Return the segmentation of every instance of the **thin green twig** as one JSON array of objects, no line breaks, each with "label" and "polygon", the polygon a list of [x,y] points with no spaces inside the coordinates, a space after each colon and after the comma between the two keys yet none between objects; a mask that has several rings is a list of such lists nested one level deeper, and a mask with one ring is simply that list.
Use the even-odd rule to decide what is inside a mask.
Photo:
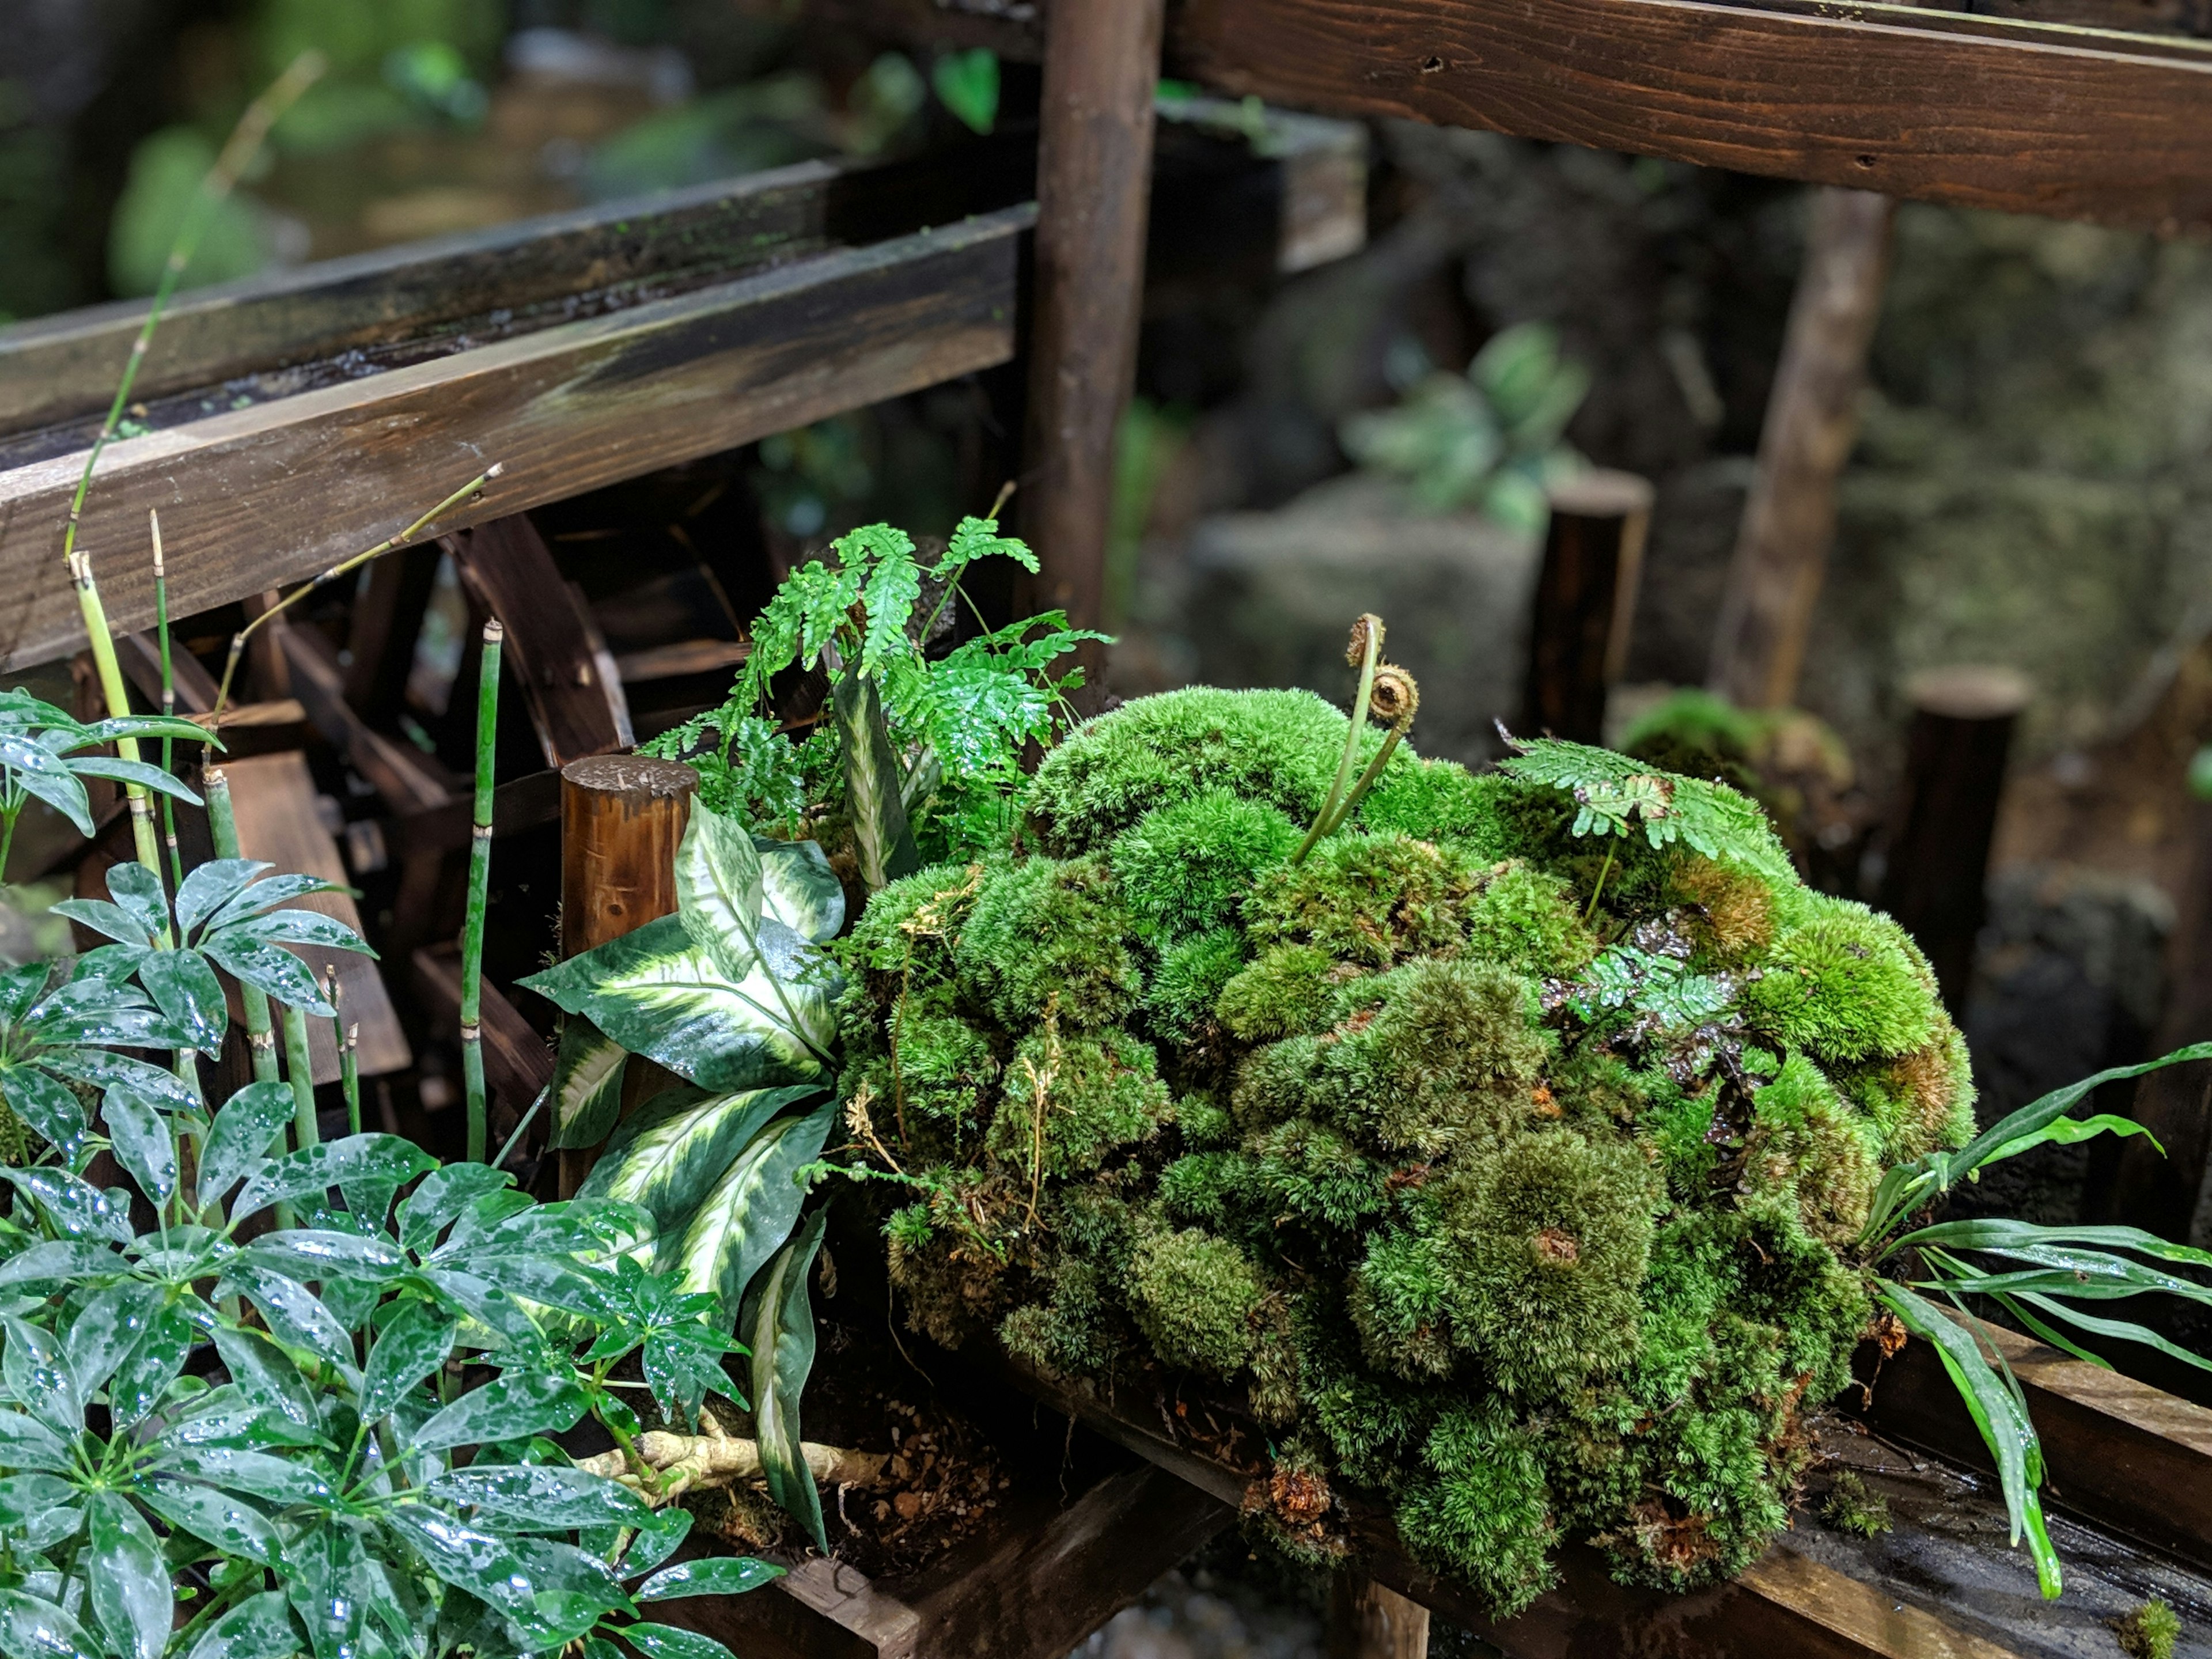
[{"label": "thin green twig", "polygon": [[488,1106],[480,1030],[482,960],[493,817],[496,726],[503,628],[495,617],[484,623],[479,677],[474,805],[469,884],[461,951],[460,1036],[467,1114],[467,1158],[471,1162],[483,1163],[488,1151]]}]

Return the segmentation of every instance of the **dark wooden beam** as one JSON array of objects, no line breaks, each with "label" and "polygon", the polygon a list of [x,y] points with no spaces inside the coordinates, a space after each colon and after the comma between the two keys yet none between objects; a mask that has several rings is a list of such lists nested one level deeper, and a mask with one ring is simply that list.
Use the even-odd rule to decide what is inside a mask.
[{"label": "dark wooden beam", "polygon": [[[1027,136],[1012,132],[945,153],[881,166],[817,161],[283,270],[181,294],[167,309],[134,389],[140,400],[220,390],[219,407],[243,392],[258,398],[508,338],[842,244],[860,245],[1009,205],[1031,195],[1032,157]],[[147,306],[129,301],[0,328],[0,434],[104,414]],[[250,387],[223,385],[237,377],[256,377]]]},{"label": "dark wooden beam", "polygon": [[[1105,556],[1117,426],[1133,381],[1140,313],[1163,0],[1117,0],[1117,3],[1055,7],[1049,18],[1044,67],[1024,486],[1016,512],[1042,562],[1028,609],[1062,609],[1077,628],[1097,628],[1103,619]],[[1097,649],[1089,647],[1088,678],[1098,683]]]},{"label": "dark wooden beam", "polygon": [[[524,1111],[551,1080],[555,1060],[545,1042],[495,985],[480,980],[480,1001],[487,1079],[492,1090],[518,1113]],[[462,982],[457,944],[419,947],[412,954],[415,984],[421,1004],[441,1037],[458,1035]]]},{"label": "dark wooden beam", "polygon": [[[151,575],[136,555],[149,506],[161,509],[174,613],[186,614],[312,575],[394,533],[495,460],[502,475],[435,526],[445,533],[998,364],[1012,356],[1018,246],[1034,215],[1025,205],[856,249],[826,253],[763,273],[123,441],[110,448],[89,499],[81,544],[90,550],[114,624],[137,629],[152,616]],[[78,453],[0,472],[0,668],[52,659],[82,641],[82,623],[58,553],[67,502],[83,461]]]},{"label": "dark wooden beam", "polygon": [[[1698,0],[1182,0],[1168,23],[1165,69],[1213,89],[1322,113],[1413,118],[1923,199],[2181,234],[2212,228],[2212,153],[2195,140],[2212,112],[2212,42],[2122,33],[2130,8],[2111,4],[2112,29],[2098,31],[1989,15],[1945,15],[1852,0],[1771,0],[1732,6]],[[955,38],[1034,59],[1054,9],[1049,0],[1017,8],[956,0],[837,0],[846,16],[863,15],[888,36],[915,40]]]}]

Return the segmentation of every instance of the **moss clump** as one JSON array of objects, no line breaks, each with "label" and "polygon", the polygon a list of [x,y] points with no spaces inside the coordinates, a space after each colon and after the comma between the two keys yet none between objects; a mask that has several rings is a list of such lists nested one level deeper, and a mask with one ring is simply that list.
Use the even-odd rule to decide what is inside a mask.
[{"label": "moss clump", "polygon": [[2153,1598],[2113,1625],[2120,1648],[2133,1659],[2171,1659],[2181,1634],[2181,1624],[2172,1607],[2161,1599]]},{"label": "moss clump", "polygon": [[1233,1036],[1248,1042],[1266,1042],[1324,1029],[1340,989],[1358,970],[1346,970],[1328,951],[1311,945],[1279,945],[1271,947],[1224,983],[1218,995],[1214,1012]]},{"label": "moss clump", "polygon": [[1140,988],[1136,961],[1128,944],[1129,918],[1103,864],[1095,859],[1035,860],[998,866],[986,873],[957,936],[952,957],[963,987],[1002,1024],[1013,1026],[1042,1018],[1050,1008],[1069,1025],[1110,1025],[1130,1012]]},{"label": "moss clump", "polygon": [[1475,867],[1462,856],[1409,836],[1337,836],[1318,846],[1303,866],[1275,871],[1259,883],[1246,902],[1246,921],[1252,938],[1261,945],[1290,942],[1310,944],[1334,958],[1384,969],[1405,956],[1452,948],[1462,940],[1462,913],[1479,886]]},{"label": "moss clump", "polygon": [[1891,1530],[1893,1525],[1887,1498],[1868,1488],[1857,1472],[1846,1468],[1837,1473],[1821,1509],[1821,1520],[1832,1528],[1870,1539]]},{"label": "moss clump", "polygon": [[1193,1227],[1157,1237],[1139,1247],[1132,1261],[1128,1287],[1133,1316],[1160,1356],[1172,1364],[1225,1376],[1243,1366],[1252,1352],[1255,1338],[1252,1322],[1263,1293],[1254,1266],[1233,1244]]},{"label": "moss clump", "polygon": [[1564,1540],[1595,1543],[1623,1581],[1686,1590],[1745,1567],[1782,1528],[1809,1454],[1800,1412],[1841,1390],[1873,1304],[1856,1241],[1884,1170],[1973,1131],[1965,1053],[1917,950],[1884,918],[1804,889],[1756,811],[1728,790],[1586,752],[1551,750],[1491,776],[1398,751],[1350,824],[1289,863],[1337,768],[1345,720],[1306,694],[1191,691],[1133,702],[1069,735],[1035,779],[1018,844],[887,887],[844,948],[848,1102],[867,1105],[919,1199],[890,1218],[891,1271],[909,1320],[948,1342],[990,1328],[1025,1361],[1073,1376],[1248,1411],[1273,1458],[1245,1507],[1246,1530],[1310,1565],[1343,1556],[1346,1486],[1389,1504],[1409,1548],[1510,1615],[1549,1586]]},{"label": "moss clump", "polygon": [[1110,862],[1126,902],[1139,928],[1165,939],[1218,928],[1233,921],[1255,876],[1285,861],[1302,837],[1299,827],[1272,806],[1217,788],[1149,812],[1111,843]]},{"label": "moss clump", "polygon": [[1144,1000],[1144,1008],[1156,1036],[1177,1044],[1192,1042],[1212,1016],[1224,988],[1245,968],[1247,947],[1242,931],[1223,927],[1184,939],[1165,951],[1151,976]]},{"label": "moss clump", "polygon": [[1899,1058],[1929,1043],[1937,1035],[1942,1015],[1932,975],[1917,950],[1894,922],[1850,901],[1825,900],[1809,907],[1807,918],[1778,935],[1749,994],[1754,1020],[1786,1044],[1803,1048],[1820,1060],[1847,1062],[1873,1056]]}]

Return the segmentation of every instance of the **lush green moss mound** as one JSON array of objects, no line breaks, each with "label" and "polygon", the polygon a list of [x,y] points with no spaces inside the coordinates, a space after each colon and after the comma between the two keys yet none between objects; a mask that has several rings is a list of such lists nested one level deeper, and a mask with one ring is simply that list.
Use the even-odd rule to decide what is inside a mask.
[{"label": "lush green moss mound", "polygon": [[1332,1483],[1382,1494],[1415,1553],[1513,1612],[1551,1584],[1561,1540],[1595,1540],[1625,1580],[1685,1589],[1743,1567],[1783,1524],[1806,1446],[1799,1411],[1839,1391],[1872,1305],[1855,1245],[1884,1169],[1972,1131],[1966,1058],[1919,952],[1887,918],[1802,889],[1757,811],[1725,787],[1656,773],[1626,757],[1548,743],[1488,776],[1398,751],[1347,827],[1290,862],[1340,763],[1346,720],[1306,693],[1188,691],[1133,702],[1072,734],[1038,772],[1020,836],[984,861],[928,869],[878,893],[842,951],[848,1119],[895,1155],[915,1197],[890,1223],[890,1267],[908,1318],[947,1342],[988,1331],[1030,1363],[1107,1384],[1152,1370],[1275,1450],[1247,1521],[1301,1560],[1328,1562],[1348,1548]]}]

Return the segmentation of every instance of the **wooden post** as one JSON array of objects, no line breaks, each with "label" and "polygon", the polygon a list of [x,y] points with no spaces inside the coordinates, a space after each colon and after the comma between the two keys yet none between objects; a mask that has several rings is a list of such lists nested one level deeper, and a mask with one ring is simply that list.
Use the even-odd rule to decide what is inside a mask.
[{"label": "wooden post", "polygon": [[[564,958],[587,951],[678,909],[673,860],[688,821],[697,775],[680,763],[626,755],[605,755],[575,761],[562,769],[562,953]],[[560,1194],[571,1197],[597,1157],[594,1151],[569,1149],[560,1153]]]},{"label": "wooden post", "polygon": [[1650,483],[1633,474],[1596,469],[1553,488],[1546,550],[1535,599],[1522,720],[1526,731],[1593,744],[1601,741],[1607,693],[1625,666],[1654,493]]},{"label": "wooden post", "polygon": [[1795,699],[1809,623],[1834,534],[1838,478],[1855,443],[1866,358],[1879,314],[1890,255],[1894,202],[1872,192],[1828,187],[1816,191],[1809,238],[1762,430],[1756,473],[1746,506],[1717,624],[1708,682],[1713,690],[1747,708],[1786,707]]},{"label": "wooden post", "polygon": [[[1018,597],[1032,609],[1062,608],[1076,627],[1098,627],[1103,617],[1105,553],[1117,426],[1133,384],[1144,271],[1147,209],[1164,0],[1098,0],[1093,3],[1054,5],[1048,12],[1042,86],[1025,465],[1018,508],[1023,532],[1036,545],[1042,568]],[[1094,647],[1085,647],[1090,682],[1096,688],[1099,659]]]},{"label": "wooden post", "polygon": [[1987,865],[2014,726],[2031,692],[2027,680],[2013,670],[1992,667],[1959,667],[1917,675],[1907,686],[1914,714],[1908,745],[1905,775],[1878,902],[1911,933],[1930,960],[1947,1006],[1955,1012],[1962,1004],[1972,966],[1975,941],[1983,917]]},{"label": "wooden post", "polygon": [[1328,1659],[1427,1659],[1431,1610],[1352,1569],[1340,1571],[1331,1580],[1324,1642]]}]

